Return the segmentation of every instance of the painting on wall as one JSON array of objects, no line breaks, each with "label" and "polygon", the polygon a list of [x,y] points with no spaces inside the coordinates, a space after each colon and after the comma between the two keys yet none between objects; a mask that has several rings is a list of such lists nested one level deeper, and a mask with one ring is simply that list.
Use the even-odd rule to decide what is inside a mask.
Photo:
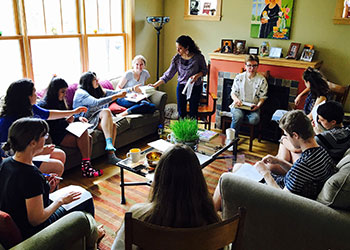
[{"label": "painting on wall", "polygon": [[290,31],[292,18],[292,14],[293,4],[294,0],[253,0],[252,10],[251,25],[251,38],[266,38],[275,39],[290,40]]}]

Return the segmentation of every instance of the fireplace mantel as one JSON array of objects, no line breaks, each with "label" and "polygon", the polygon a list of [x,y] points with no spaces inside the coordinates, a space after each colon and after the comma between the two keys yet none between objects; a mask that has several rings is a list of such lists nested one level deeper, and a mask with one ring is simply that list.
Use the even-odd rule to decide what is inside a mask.
[{"label": "fireplace mantel", "polygon": [[[281,66],[285,67],[298,68],[305,69],[308,67],[316,68],[320,68],[322,64],[322,61],[318,61],[308,62],[298,60],[290,59],[278,58],[260,57],[259,55],[259,60],[261,65]],[[247,55],[243,54],[235,55],[235,54],[213,53],[209,53],[210,59],[213,60],[222,60],[236,62],[244,62]]]},{"label": "fireplace mantel", "polygon": [[[298,89],[299,94],[305,87],[302,77],[304,70],[309,67],[318,68],[322,67],[322,61],[318,61],[308,62],[290,59],[286,59],[282,58],[276,59],[265,57],[259,57],[260,64],[257,72],[269,71],[271,76],[275,78],[293,80],[299,82]],[[218,76],[219,72],[227,72],[240,73],[244,65],[245,59],[247,55],[241,55],[218,53],[209,53],[211,66],[210,67],[209,88],[211,93],[217,93],[217,88]],[[304,99],[301,104],[296,108],[302,109],[303,107]]]}]

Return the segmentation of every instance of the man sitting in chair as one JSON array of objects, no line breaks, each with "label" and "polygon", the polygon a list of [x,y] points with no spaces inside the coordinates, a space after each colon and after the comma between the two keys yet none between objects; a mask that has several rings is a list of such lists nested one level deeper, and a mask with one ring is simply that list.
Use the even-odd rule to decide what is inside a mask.
[{"label": "man sitting in chair", "polygon": [[[318,145],[324,148],[332,158],[336,164],[340,161],[346,151],[350,146],[350,127],[344,127],[342,121],[343,123],[344,111],[342,106],[339,102],[333,101],[329,101],[325,103],[320,105],[317,110],[318,119],[318,125],[313,124],[316,134],[315,138]],[[301,154],[301,150],[294,147],[284,135],[280,141],[279,149],[276,157],[287,161],[293,163],[299,158]],[[278,168],[279,169],[272,168],[271,171],[275,173],[286,173],[286,171],[282,169]]]},{"label": "man sitting in chair", "polygon": [[239,74],[235,77],[231,92],[231,96],[234,102],[230,105],[232,116],[232,122],[230,127],[235,129],[237,138],[241,123],[245,120],[250,124],[255,125],[259,123],[260,119],[260,108],[264,102],[267,98],[267,93],[268,85],[266,80],[261,74],[257,73],[257,71],[259,64],[259,58],[255,55],[247,55],[245,62],[245,72]]}]

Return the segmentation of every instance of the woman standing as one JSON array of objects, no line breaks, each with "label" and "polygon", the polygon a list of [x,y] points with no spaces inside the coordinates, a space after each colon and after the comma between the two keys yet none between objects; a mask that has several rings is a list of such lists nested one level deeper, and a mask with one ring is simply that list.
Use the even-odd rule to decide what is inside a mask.
[{"label": "woman standing", "polygon": [[[0,143],[6,142],[8,138],[8,130],[12,123],[18,119],[24,117],[34,117],[49,120],[59,119],[71,116],[82,112],[86,112],[86,107],[79,107],[73,110],[49,110],[43,109],[36,105],[37,96],[36,95],[36,90],[31,79],[21,79],[11,84],[7,90],[4,105],[0,115]],[[36,166],[44,173],[49,173],[53,172],[61,176],[64,170],[65,154],[62,150],[55,148],[54,144],[44,146],[42,152],[38,152],[38,154],[43,155],[50,154],[50,160],[43,162],[35,161]],[[5,153],[1,151],[2,156],[6,157]]]},{"label": "woman standing", "polygon": [[49,130],[46,122],[41,119],[33,118],[20,118],[10,126],[8,139],[4,147],[5,150],[12,149],[15,153],[13,157],[9,157],[2,162],[0,170],[0,210],[4,211],[10,214],[15,223],[19,228],[24,239],[28,238],[59,219],[68,213],[74,211],[85,211],[94,216],[94,206],[92,198],[82,203],[71,210],[67,211],[61,206],[70,203],[80,198],[81,193],[73,191],[60,197],[55,201],[49,201],[49,193],[53,191],[59,181],[54,173],[47,180],[44,176],[33,163],[33,156],[42,151]]},{"label": "woman standing", "polygon": [[[136,55],[132,62],[133,69],[127,71],[123,77],[118,85],[118,89],[124,89],[128,92],[133,92],[142,93],[139,86],[144,86],[146,81],[150,76],[148,71],[145,69],[146,63],[146,59],[141,55]],[[120,116],[125,116],[131,114],[136,114],[153,113],[155,110],[155,105],[147,100],[143,100],[139,102],[133,102],[129,101],[124,98],[120,98],[116,100],[117,104],[128,109],[121,113]]]},{"label": "woman standing", "polygon": [[92,129],[98,128],[98,129],[102,130],[106,140],[106,145],[105,149],[108,153],[108,160],[110,164],[115,164],[121,160],[115,156],[114,152],[117,150],[114,147],[116,135],[116,126],[113,122],[113,116],[111,112],[108,108],[109,103],[110,103],[118,98],[122,98],[125,97],[126,93],[125,91],[114,91],[102,88],[99,83],[95,73],[90,71],[83,74],[80,79],[79,83],[80,87],[75,93],[73,101],[73,108],[80,106],[84,106],[88,109],[86,113],[78,115],[83,116],[89,121],[89,123],[93,124]]},{"label": "woman standing", "polygon": [[[81,168],[83,177],[96,177],[102,175],[102,170],[97,170],[92,167],[90,159],[92,145],[91,144],[91,137],[87,130],[79,137],[72,134],[66,130],[67,126],[74,121],[74,116],[69,116],[71,117],[66,118],[48,121],[50,129],[50,135],[54,144],[66,147],[73,148],[79,148],[82,157]],[[48,109],[67,110],[67,106],[65,102],[65,96],[68,85],[64,79],[57,77],[53,77],[49,85],[45,97],[37,104],[43,108]],[[89,122],[85,117],[80,117],[76,120],[83,122]]]},{"label": "woman standing", "polygon": [[[196,119],[197,117],[199,103],[202,90],[202,77],[206,75],[208,70],[206,64],[205,59],[198,47],[192,39],[191,37],[183,35],[178,37],[176,41],[177,54],[173,58],[169,68],[157,82],[150,86],[157,87],[167,82],[173,78],[176,73],[178,73],[177,98],[177,103],[179,115],[180,118],[185,118],[187,114],[186,107],[187,109],[187,102],[188,98],[190,107],[189,114],[190,117]],[[182,93],[188,80],[193,87],[190,97]]]},{"label": "woman standing", "polygon": [[[150,202],[143,204],[135,204],[130,210],[134,218],[153,224],[162,226],[178,228],[186,228],[199,227],[220,221],[214,207],[213,201],[208,191],[206,183],[197,157],[191,148],[187,146],[176,145],[167,150],[162,156],[157,166],[151,191]],[[124,225],[122,225],[112,246],[112,250],[120,249],[125,249],[124,236]]]}]

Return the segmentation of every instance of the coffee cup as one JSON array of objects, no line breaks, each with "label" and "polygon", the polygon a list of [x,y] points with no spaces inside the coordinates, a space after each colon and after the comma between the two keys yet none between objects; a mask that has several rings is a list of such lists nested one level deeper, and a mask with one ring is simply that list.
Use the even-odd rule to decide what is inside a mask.
[{"label": "coffee cup", "polygon": [[236,133],[235,129],[231,128],[227,128],[229,129],[226,129],[226,139],[229,140],[233,140],[235,137],[235,131]]},{"label": "coffee cup", "polygon": [[130,158],[133,163],[136,163],[140,161],[141,153],[141,149],[137,148],[133,148],[127,153],[127,157]]},{"label": "coffee cup", "polygon": [[175,139],[174,133],[171,132],[171,133],[167,135],[167,139],[169,142],[174,144],[176,142]]}]

